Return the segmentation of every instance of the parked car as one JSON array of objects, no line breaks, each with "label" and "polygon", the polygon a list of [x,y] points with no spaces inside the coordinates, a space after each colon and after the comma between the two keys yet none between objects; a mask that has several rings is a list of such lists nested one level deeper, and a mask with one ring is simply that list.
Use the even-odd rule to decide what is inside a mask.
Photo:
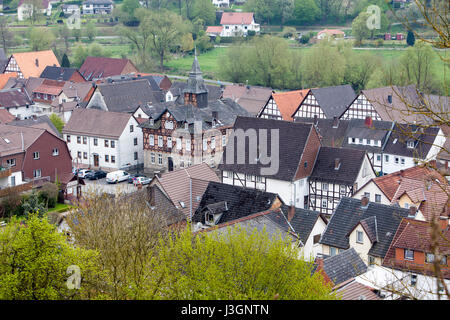
[{"label": "parked car", "polygon": [[128,180],[128,179],[130,175],[129,173],[122,170],[119,170],[108,173],[106,176],[106,182],[109,183],[116,183]]},{"label": "parked car", "polygon": [[140,184],[145,185],[150,183],[151,181],[151,179],[147,177],[143,176],[139,176],[134,179],[134,183],[135,185]]},{"label": "parked car", "polygon": [[128,179],[128,183],[133,183],[135,179],[136,178],[142,175],[138,174],[133,174],[131,175],[130,175]]},{"label": "parked car", "polygon": [[77,174],[77,176],[83,179],[87,176],[85,175],[89,173],[92,172],[92,170],[84,169],[80,169]]},{"label": "parked car", "polygon": [[85,178],[88,178],[90,180],[96,180],[104,178],[107,176],[107,172],[100,170],[96,170],[98,171],[91,171],[90,173],[86,174]]}]

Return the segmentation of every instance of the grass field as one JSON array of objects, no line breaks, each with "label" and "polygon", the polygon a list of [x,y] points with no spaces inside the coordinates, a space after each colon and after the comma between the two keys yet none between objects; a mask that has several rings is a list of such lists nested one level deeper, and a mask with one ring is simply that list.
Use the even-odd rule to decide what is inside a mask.
[{"label": "grass field", "polygon": [[[228,48],[224,47],[217,47],[212,50],[198,56],[200,66],[203,72],[208,74],[210,78],[217,79],[218,75],[220,62],[227,52]],[[166,66],[170,68],[172,74],[181,74],[179,75],[187,74],[191,67],[193,59],[193,56],[189,55],[184,57],[172,60],[166,63]],[[362,54],[368,52],[380,57],[386,62],[400,57],[404,51],[400,49],[391,50],[387,49],[374,49],[370,48],[366,50],[362,50],[354,49],[358,54]],[[445,66],[444,62],[436,55],[434,63],[434,70],[440,79],[444,79],[445,71],[448,75],[450,71],[448,66]],[[309,47],[295,48],[294,50],[309,50]],[[442,53],[445,54],[449,53]]]}]

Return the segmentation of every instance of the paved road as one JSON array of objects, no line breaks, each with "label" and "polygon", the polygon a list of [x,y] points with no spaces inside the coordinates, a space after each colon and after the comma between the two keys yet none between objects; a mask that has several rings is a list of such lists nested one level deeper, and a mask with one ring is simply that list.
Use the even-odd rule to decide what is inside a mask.
[{"label": "paved road", "polygon": [[97,180],[92,180],[86,179],[84,180],[85,184],[82,188],[83,195],[90,192],[99,193],[107,193],[111,194],[122,193],[131,193],[137,191],[137,187],[125,181],[115,184],[108,184],[105,178]]}]

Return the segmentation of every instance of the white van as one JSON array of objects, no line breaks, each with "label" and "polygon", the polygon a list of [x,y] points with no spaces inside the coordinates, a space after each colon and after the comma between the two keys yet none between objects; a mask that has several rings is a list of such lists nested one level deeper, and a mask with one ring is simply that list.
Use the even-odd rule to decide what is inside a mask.
[{"label": "white van", "polygon": [[122,170],[119,170],[108,173],[106,176],[106,182],[109,183],[116,183],[128,180],[128,179],[130,175],[129,173]]}]

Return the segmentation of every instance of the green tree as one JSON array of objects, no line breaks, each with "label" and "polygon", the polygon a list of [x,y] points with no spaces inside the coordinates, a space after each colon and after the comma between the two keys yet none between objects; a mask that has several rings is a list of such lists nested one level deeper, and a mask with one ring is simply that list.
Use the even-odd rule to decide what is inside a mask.
[{"label": "green tree", "polygon": [[61,133],[63,128],[65,124],[63,120],[57,115],[54,113],[52,113],[49,117],[54,126],[55,126],[60,133]]},{"label": "green tree", "polygon": [[62,59],[61,63],[61,67],[65,67],[69,68],[70,66],[70,62],[68,57],[66,53],[64,53]]},{"label": "green tree", "polygon": [[406,41],[409,47],[410,46],[414,46],[415,42],[415,38],[414,33],[410,30],[408,30]]},{"label": "green tree", "polygon": [[355,38],[355,44],[357,45],[361,45],[363,39],[367,39],[369,36],[371,32],[367,26],[367,22],[370,16],[370,14],[364,11],[363,11],[353,20],[352,25],[352,34]]},{"label": "green tree", "polygon": [[249,60],[250,48],[247,46],[241,45],[239,46],[230,46],[227,51],[225,56],[219,65],[220,74],[221,74],[223,78],[236,83],[244,83],[248,80],[250,75],[250,65],[251,61]]},{"label": "green tree", "polygon": [[297,248],[289,241],[289,237],[283,240],[281,234],[277,236],[271,236],[264,230],[251,232],[244,229],[230,228],[222,233],[213,231],[192,236],[189,226],[184,232],[161,242],[157,250],[158,254],[152,259],[151,268],[153,273],[151,286],[155,290],[148,292],[150,299],[212,299],[216,300],[229,299],[240,299],[245,300],[252,299],[281,299],[304,300],[334,299],[330,287],[323,284],[322,278],[318,273],[311,276],[312,264],[299,259]]},{"label": "green tree", "polygon": [[38,196],[40,200],[44,203],[46,208],[53,208],[56,206],[58,195],[59,189],[58,187],[55,183],[47,182],[39,189]]},{"label": "green tree", "polygon": [[320,15],[320,11],[316,4],[314,0],[295,0],[294,5],[293,14],[291,20],[294,23],[300,25],[306,25],[314,23],[318,19]]},{"label": "green tree", "polygon": [[89,54],[88,52],[83,45],[78,45],[75,50],[73,58],[73,64],[76,68],[80,68],[86,58]]},{"label": "green tree", "polygon": [[27,217],[31,214],[37,214],[41,217],[44,215],[47,210],[45,204],[39,198],[39,197],[37,193],[33,191],[22,205],[23,211],[26,217]]},{"label": "green tree", "polygon": [[216,8],[212,3],[210,0],[195,0],[192,10],[192,20],[198,19],[202,19],[206,25],[214,25],[216,20]]},{"label": "green tree", "polygon": [[337,47],[332,46],[328,41],[323,40],[307,51],[302,61],[303,79],[303,87],[311,88],[312,87],[323,87],[339,85],[343,83],[345,70],[345,59],[339,51]]},{"label": "green tree", "polygon": [[69,37],[71,36],[71,32],[69,28],[68,28],[66,24],[65,24],[62,26],[58,27],[57,32],[57,36],[64,41],[66,52],[69,50]]},{"label": "green tree", "polygon": [[182,36],[180,41],[181,45],[181,50],[184,52],[188,52],[193,50],[194,48],[194,41],[191,33],[187,33]]},{"label": "green tree", "polygon": [[400,63],[405,77],[408,84],[415,84],[419,90],[431,93],[437,93],[439,85],[436,79],[436,75],[433,68],[433,64],[437,56],[430,44],[428,44],[422,41],[418,41],[413,47],[408,47],[407,49],[400,58]]},{"label": "green tree", "polygon": [[[13,218],[7,226],[0,233],[0,300],[44,300],[89,298],[93,292],[91,285],[97,277],[97,255],[95,251],[79,248],[75,248],[68,244],[64,235],[56,231],[55,227],[48,222],[47,217],[40,218],[37,214],[31,214],[23,224],[18,218]],[[68,271],[69,266],[77,266],[80,271],[81,277],[80,290],[70,289],[66,283],[70,282]]]},{"label": "green tree", "polygon": [[346,64],[343,83],[351,84],[354,90],[358,93],[363,89],[365,89],[368,82],[373,73],[377,68],[381,66],[381,62],[378,57],[373,54],[374,53],[366,52],[359,54],[353,51],[351,47],[346,47],[341,54],[345,57]]},{"label": "green tree", "polygon": [[72,29],[72,37],[74,37],[76,42],[80,41],[80,40],[82,36],[82,32],[81,28],[76,28]]},{"label": "green tree", "polygon": [[86,36],[87,38],[88,36],[89,41],[93,41],[95,38],[97,34],[97,30],[95,24],[91,22],[89,22],[86,26],[84,31]]},{"label": "green tree", "polygon": [[170,50],[179,45],[181,36],[187,32],[187,27],[182,20],[181,16],[167,10],[162,10],[158,12],[149,11],[144,19],[148,19],[146,25],[149,36],[149,45],[150,49],[159,59],[159,67],[161,71],[164,69],[164,60],[168,57]]},{"label": "green tree", "polygon": [[1,45],[5,53],[6,54],[7,54],[9,47],[13,45],[14,43],[14,35],[9,28],[8,24],[9,20],[8,16],[0,16],[0,37]]},{"label": "green tree", "polygon": [[36,28],[32,27],[28,32],[28,36],[30,44],[31,50],[32,51],[39,51],[48,49],[52,46],[56,39],[53,33],[51,32],[45,32],[40,28]]}]

